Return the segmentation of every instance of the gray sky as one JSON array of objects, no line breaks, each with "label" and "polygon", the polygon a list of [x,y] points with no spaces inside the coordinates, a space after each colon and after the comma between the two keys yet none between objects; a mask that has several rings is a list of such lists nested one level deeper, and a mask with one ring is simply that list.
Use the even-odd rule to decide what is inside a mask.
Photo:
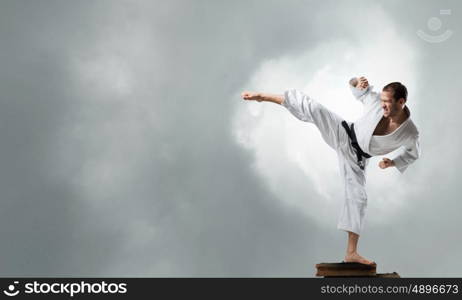
[{"label": "gray sky", "polygon": [[[1,199],[0,204],[1,276],[314,276],[316,263],[343,260],[347,234],[336,229],[336,219],[342,195],[335,153],[328,150],[312,125],[296,120],[283,108],[270,103],[247,103],[238,96],[245,89],[282,93],[286,88],[298,88],[312,94],[328,106],[353,120],[361,112],[346,85],[350,75],[367,75],[376,87],[399,79],[409,87],[409,107],[421,134],[422,157],[402,175],[396,170],[378,170],[376,157],[369,165],[367,224],[359,246],[359,253],[377,262],[379,272],[398,272],[401,276],[432,277],[461,276],[462,261],[460,179],[462,163],[458,160],[461,121],[460,80],[461,22],[459,1],[251,1],[235,1],[227,3],[212,1],[0,1],[0,86],[1,94],[0,127]],[[429,43],[416,34],[419,29],[435,36],[452,29],[453,35],[439,43]],[[438,30],[435,22],[427,24],[432,16],[443,22]],[[440,15],[440,9],[451,9],[451,15]]]}]

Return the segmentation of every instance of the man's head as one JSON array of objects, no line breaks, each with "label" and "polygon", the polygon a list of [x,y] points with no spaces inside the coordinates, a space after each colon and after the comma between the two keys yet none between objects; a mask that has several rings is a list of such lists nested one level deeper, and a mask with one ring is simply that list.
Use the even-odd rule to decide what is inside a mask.
[{"label": "man's head", "polygon": [[393,82],[386,85],[383,89],[380,96],[381,100],[382,107],[384,111],[384,117],[392,117],[397,115],[401,113],[404,108],[407,98],[407,93],[408,95],[407,89],[404,85],[399,82]]}]

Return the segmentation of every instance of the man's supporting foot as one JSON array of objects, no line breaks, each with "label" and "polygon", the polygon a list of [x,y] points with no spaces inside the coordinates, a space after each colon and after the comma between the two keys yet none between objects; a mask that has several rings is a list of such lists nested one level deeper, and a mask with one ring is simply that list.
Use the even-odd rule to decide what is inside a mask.
[{"label": "man's supporting foot", "polygon": [[356,252],[350,252],[352,253],[347,253],[344,260],[346,262],[355,262],[365,264],[373,264],[374,262],[367,259],[361,256]]}]

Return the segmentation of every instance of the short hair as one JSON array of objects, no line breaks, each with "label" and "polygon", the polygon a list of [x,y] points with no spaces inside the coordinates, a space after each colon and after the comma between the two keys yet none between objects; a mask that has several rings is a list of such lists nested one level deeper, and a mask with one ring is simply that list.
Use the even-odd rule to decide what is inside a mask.
[{"label": "short hair", "polygon": [[400,99],[400,98],[404,98],[405,101],[407,101],[408,92],[407,89],[402,83],[398,82],[393,82],[384,86],[383,91],[387,91],[392,93],[392,96],[395,100],[396,101]]}]

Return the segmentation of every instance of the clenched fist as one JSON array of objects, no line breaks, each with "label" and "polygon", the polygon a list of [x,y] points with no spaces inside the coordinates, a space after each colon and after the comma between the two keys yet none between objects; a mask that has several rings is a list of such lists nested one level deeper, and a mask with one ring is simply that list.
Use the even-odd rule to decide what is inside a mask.
[{"label": "clenched fist", "polygon": [[365,89],[367,88],[369,84],[368,85],[368,80],[364,77],[360,77],[359,79],[359,83],[357,84],[357,88],[362,89],[360,90]]},{"label": "clenched fist", "polygon": [[368,81],[365,77],[360,77],[358,78],[353,78],[350,80],[350,84],[355,87],[361,90],[365,89],[369,86]]},{"label": "clenched fist", "polygon": [[394,161],[387,158],[383,158],[383,160],[379,162],[379,167],[382,169],[384,169],[395,165]]},{"label": "clenched fist", "polygon": [[262,100],[260,93],[257,93],[248,91],[244,91],[241,95],[244,100],[255,100],[259,102],[263,101]]}]

